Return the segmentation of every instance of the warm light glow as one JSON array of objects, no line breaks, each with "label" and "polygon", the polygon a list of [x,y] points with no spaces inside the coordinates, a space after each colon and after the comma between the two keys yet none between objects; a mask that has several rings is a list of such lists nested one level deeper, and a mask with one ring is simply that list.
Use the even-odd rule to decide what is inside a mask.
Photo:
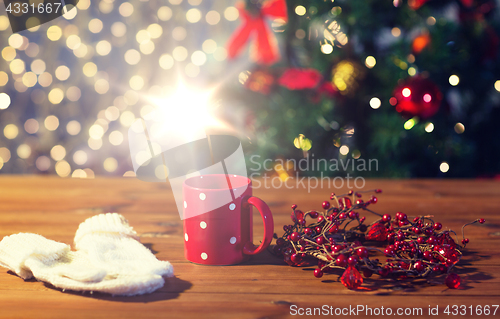
[{"label": "warm light glow", "polygon": [[134,11],[134,8],[132,4],[128,2],[123,2],[119,7],[119,12],[123,17],[127,17],[131,15]]},{"label": "warm light glow", "polygon": [[321,46],[321,52],[324,54],[331,54],[333,51],[333,46],[331,44],[327,43],[322,45]]},{"label": "warm light glow", "polygon": [[42,156],[38,157],[35,163],[36,168],[41,171],[46,171],[50,168],[51,164],[51,160],[46,156]]},{"label": "warm light glow", "polygon": [[342,145],[339,150],[340,154],[343,155],[347,155],[349,152],[349,147],[346,145]]},{"label": "warm light glow", "polygon": [[301,5],[297,5],[295,9],[295,13],[300,16],[302,16],[306,14],[306,8],[303,6]]},{"label": "warm light glow", "polygon": [[424,102],[428,102],[427,103],[431,102],[432,98],[433,97],[429,94],[428,93],[424,94],[423,98]]},{"label": "warm light glow", "polygon": [[26,121],[24,125],[25,131],[30,134],[34,134],[38,132],[39,128],[39,124],[37,120],[32,118]]},{"label": "warm light glow", "polygon": [[201,11],[195,8],[191,8],[193,9],[189,9],[186,13],[186,20],[191,23],[195,23],[201,20],[201,16],[202,18]]},{"label": "warm light glow", "polygon": [[55,166],[56,173],[61,177],[67,177],[71,172],[71,168],[68,162],[64,160],[57,162]]},{"label": "warm light glow", "polygon": [[365,59],[365,63],[366,67],[371,69],[372,68],[376,65],[376,60],[373,56],[369,56]]},{"label": "warm light glow", "polygon": [[173,13],[171,9],[168,7],[166,6],[162,6],[164,7],[160,7],[157,12],[158,18],[162,21],[167,21],[171,18]]},{"label": "warm light glow", "polygon": [[224,12],[224,17],[229,21],[234,21],[238,19],[239,15],[238,9],[235,9],[237,8],[231,6],[231,7],[226,8]]},{"label": "warm light glow", "polygon": [[409,68],[408,69],[408,73],[411,77],[412,76],[416,75],[417,71],[416,68],[412,67],[411,67]]},{"label": "warm light glow", "polygon": [[126,25],[123,23],[119,21],[114,23],[113,23],[111,27],[111,33],[116,37],[120,37],[124,36],[127,30]]},{"label": "warm light glow", "polygon": [[66,149],[61,145],[56,145],[51,149],[50,154],[51,156],[55,161],[59,161],[65,158],[66,154]]},{"label": "warm light glow", "polygon": [[425,126],[425,130],[427,133],[431,133],[434,129],[434,124],[431,122],[427,123]]},{"label": "warm light glow", "polygon": [[408,120],[404,123],[404,128],[405,130],[409,130],[413,128],[418,122],[418,120],[415,116],[414,118],[412,118]]},{"label": "warm light glow", "polygon": [[124,56],[126,62],[131,65],[134,65],[140,62],[141,57],[140,53],[136,50],[135,49],[131,49],[127,51]]},{"label": "warm light glow", "polygon": [[63,81],[67,80],[69,78],[70,74],[70,70],[67,66],[64,65],[58,66],[55,71],[55,75],[58,80]]},{"label": "warm light glow", "polygon": [[377,109],[381,106],[381,102],[379,98],[375,97],[374,97],[370,100],[370,104],[371,108],[376,109]]},{"label": "warm light glow", "polygon": [[75,135],[79,134],[81,130],[81,124],[77,121],[73,120],[67,123],[66,129],[68,133],[69,134],[74,136]]},{"label": "warm light glow", "polygon": [[195,134],[191,128],[194,127],[207,127],[220,126],[220,124],[210,113],[208,109],[211,91],[199,92],[187,87],[181,82],[172,95],[161,98],[150,98],[151,103],[157,107],[156,111],[150,113],[145,117],[146,119],[150,117],[155,118],[158,123],[169,123],[169,125],[158,125],[154,127],[154,132],[150,133],[156,136],[162,136],[167,130],[172,131],[177,131],[186,136],[191,134]]},{"label": "warm light glow", "polygon": [[408,88],[404,88],[402,91],[402,95],[405,97],[409,97],[411,94],[411,90]]},{"label": "warm light glow", "polygon": [[219,23],[220,21],[220,15],[217,11],[213,10],[207,13],[205,18],[208,24],[211,25],[215,25]]},{"label": "warm light glow", "polygon": [[3,130],[4,136],[8,139],[13,139],[17,137],[19,132],[18,127],[14,124],[9,124],[4,127],[4,132]]},{"label": "warm light glow", "polygon": [[457,134],[461,134],[464,133],[465,129],[465,126],[461,123],[460,122],[455,124],[454,129]]},{"label": "warm light glow", "polygon": [[44,121],[44,126],[45,126],[47,130],[52,131],[56,130],[59,126],[59,120],[56,116],[52,115],[48,116],[47,116]]},{"label": "warm light glow", "polygon": [[494,85],[495,91],[496,89],[499,93],[500,91],[500,80],[497,80]]},{"label": "warm light glow", "polygon": [[401,30],[399,28],[395,27],[391,30],[391,34],[395,37],[399,37],[401,34]]},{"label": "warm light glow", "polygon": [[215,52],[217,48],[217,43],[212,39],[208,39],[204,41],[202,45],[202,48],[205,53],[210,54]]},{"label": "warm light glow", "polygon": [[456,75],[452,75],[449,77],[449,81],[450,85],[454,86],[458,85],[460,80],[458,76]]},{"label": "warm light glow", "polygon": [[47,35],[48,39],[52,41],[56,41],[60,39],[62,35],[62,31],[60,27],[56,25],[53,25],[47,29]]},{"label": "warm light glow", "polygon": [[181,46],[176,46],[178,47],[175,47],[172,53],[173,58],[178,61],[184,61],[188,56],[188,51],[185,47]]},{"label": "warm light glow", "polygon": [[29,158],[31,154],[32,151],[30,146],[26,144],[21,144],[17,149],[17,154],[20,158],[25,159]]},{"label": "warm light glow", "polygon": [[73,155],[73,161],[78,165],[83,165],[87,162],[88,158],[88,157],[86,152],[82,150],[77,150]]},{"label": "warm light glow", "polygon": [[118,165],[118,163],[116,159],[112,157],[111,157],[104,159],[103,165],[104,169],[108,172],[113,172],[117,169]]},{"label": "warm light glow", "polygon": [[447,162],[443,162],[441,163],[439,168],[441,172],[445,173],[448,172],[450,167],[448,163]]},{"label": "warm light glow", "polygon": [[9,95],[5,93],[1,92],[3,93],[0,93],[0,110],[6,109],[10,106],[11,102],[11,99]]}]

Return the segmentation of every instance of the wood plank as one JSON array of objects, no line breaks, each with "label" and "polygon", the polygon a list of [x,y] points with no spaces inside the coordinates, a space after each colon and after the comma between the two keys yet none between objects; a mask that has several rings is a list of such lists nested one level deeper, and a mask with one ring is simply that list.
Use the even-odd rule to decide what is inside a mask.
[{"label": "wood plank", "polygon": [[[424,280],[415,284],[400,283],[374,278],[365,280],[364,289],[354,291],[346,290],[338,280],[338,274],[327,275],[320,280],[313,277],[311,267],[305,269],[288,266],[267,252],[257,256],[245,263],[233,266],[202,266],[189,263],[184,259],[182,222],[179,218],[168,184],[145,183],[132,178],[101,178],[89,180],[26,176],[0,176],[0,237],[19,232],[34,232],[55,240],[71,244],[78,225],[86,218],[102,212],[115,211],[124,215],[141,236],[141,241],[154,251],[159,259],[168,260],[174,265],[176,277],[168,279],[165,287],[149,295],[133,297],[114,297],[103,294],[64,293],[41,282],[25,281],[0,268],[0,318],[166,318],[265,318],[289,318],[291,304],[301,307],[345,307],[361,305],[396,308],[403,306],[420,307],[425,310],[421,318],[432,317],[427,312],[429,306],[463,305],[472,306],[500,303],[500,182],[488,180],[367,180],[364,189],[382,188],[384,192],[378,195],[379,201],[373,209],[381,213],[406,212],[409,216],[432,215],[445,226],[458,231],[464,223],[481,217],[488,219],[485,225],[476,224],[466,228],[466,235],[471,241],[457,270],[464,280],[463,289],[451,290],[440,284],[428,283]],[[282,234],[281,226],[290,223],[290,205],[295,202],[302,209],[320,209],[321,202],[329,197],[331,190],[321,189],[293,188],[266,189],[261,187],[253,193],[268,203],[275,219],[275,232]],[[256,214],[254,220],[254,242],[258,242],[263,234],[263,228]],[[375,216],[366,214],[368,221],[376,220]],[[340,194],[346,188],[334,191]]]}]

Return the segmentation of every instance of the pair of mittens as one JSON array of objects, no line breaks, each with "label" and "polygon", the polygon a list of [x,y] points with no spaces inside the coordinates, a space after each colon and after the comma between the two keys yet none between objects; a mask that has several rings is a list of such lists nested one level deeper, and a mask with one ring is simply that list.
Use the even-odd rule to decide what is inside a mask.
[{"label": "pair of mittens", "polygon": [[137,234],[129,225],[123,216],[115,213],[109,213],[94,216],[83,222],[79,227],[76,233],[74,242],[76,251],[71,251],[70,246],[62,243],[47,239],[37,234],[21,233],[5,237],[0,243],[0,265],[11,270],[24,279],[35,278],[41,281],[47,282],[58,288],[79,291],[96,291],[108,293],[115,295],[137,295],[149,293],[161,288],[164,284],[163,276],[169,277],[173,276],[173,268],[168,261],[160,261],[144,246],[139,242]]}]

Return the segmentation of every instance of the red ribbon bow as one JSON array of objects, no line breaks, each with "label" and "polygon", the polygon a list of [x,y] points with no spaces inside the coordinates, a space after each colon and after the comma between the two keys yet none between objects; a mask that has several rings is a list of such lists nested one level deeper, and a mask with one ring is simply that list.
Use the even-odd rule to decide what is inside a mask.
[{"label": "red ribbon bow", "polygon": [[277,61],[280,57],[275,38],[272,32],[269,31],[265,21],[266,17],[280,18],[287,21],[287,10],[285,0],[272,0],[265,3],[257,16],[253,15],[242,6],[239,7],[239,13],[243,20],[243,24],[235,31],[228,43],[228,58],[234,58],[241,52],[252,33],[256,35],[256,49],[255,53],[252,57],[257,63],[270,65]]}]

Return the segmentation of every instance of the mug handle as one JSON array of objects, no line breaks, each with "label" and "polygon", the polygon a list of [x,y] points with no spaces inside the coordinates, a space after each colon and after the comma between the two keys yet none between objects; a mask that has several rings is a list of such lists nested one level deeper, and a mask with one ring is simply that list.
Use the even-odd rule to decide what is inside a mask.
[{"label": "mug handle", "polygon": [[245,204],[255,206],[260,213],[264,223],[264,236],[262,242],[259,246],[255,246],[252,242],[246,244],[243,249],[243,253],[247,255],[254,255],[259,253],[265,249],[269,246],[273,238],[274,230],[274,224],[272,215],[270,210],[267,204],[259,198],[251,196],[252,197],[247,198]]}]

